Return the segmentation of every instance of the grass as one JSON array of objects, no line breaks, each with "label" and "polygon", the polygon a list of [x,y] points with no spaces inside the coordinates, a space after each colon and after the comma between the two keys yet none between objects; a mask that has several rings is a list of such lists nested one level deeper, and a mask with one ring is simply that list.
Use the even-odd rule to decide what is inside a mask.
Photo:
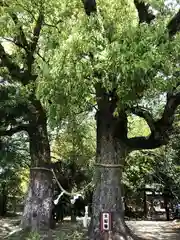
[{"label": "grass", "polygon": [[72,232],[71,224],[69,223],[68,231],[67,228],[65,231],[62,227],[62,229],[56,229],[56,231],[51,231],[47,234],[48,233],[43,233],[39,234],[35,232],[33,233],[32,231],[31,233],[22,231],[15,233],[10,236],[4,239],[11,240],[20,240],[18,239],[25,240],[45,240],[49,239],[58,240],[71,240],[69,239],[76,240],[84,240],[85,238],[84,233],[77,230],[76,230]]},{"label": "grass", "polygon": [[[85,240],[86,238],[87,229],[84,229],[81,224],[77,223],[72,223],[66,219],[62,224],[58,224],[56,229],[51,231],[47,235],[47,232],[41,233],[41,237],[36,233],[31,233],[23,231],[18,231],[19,227],[20,217],[8,217],[0,220],[0,240]],[[145,224],[141,221],[133,222],[132,221],[127,223],[131,225],[129,225],[139,236],[149,238],[151,235],[151,239],[160,240],[158,239],[179,240],[180,238],[180,221],[168,222],[165,226],[163,222],[151,222]]]},{"label": "grass", "polygon": [[59,240],[71,240],[69,239],[76,240],[84,240],[86,239],[85,235],[86,235],[87,230],[83,228],[80,224],[76,223],[72,223],[69,221],[65,221],[57,226],[55,230],[52,230],[47,233],[48,232],[41,233],[41,237],[39,234],[35,233],[28,233],[30,232],[20,230],[18,226],[20,221],[19,217],[14,217],[12,218],[8,218],[0,219],[0,239],[3,240],[44,240],[48,239]]}]

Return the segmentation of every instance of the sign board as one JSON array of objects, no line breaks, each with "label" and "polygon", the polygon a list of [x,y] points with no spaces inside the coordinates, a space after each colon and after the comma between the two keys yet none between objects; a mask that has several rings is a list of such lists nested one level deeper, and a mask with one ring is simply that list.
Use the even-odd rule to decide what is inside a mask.
[{"label": "sign board", "polygon": [[102,232],[107,231],[111,231],[112,227],[112,216],[110,212],[102,212],[100,218],[100,229]]}]

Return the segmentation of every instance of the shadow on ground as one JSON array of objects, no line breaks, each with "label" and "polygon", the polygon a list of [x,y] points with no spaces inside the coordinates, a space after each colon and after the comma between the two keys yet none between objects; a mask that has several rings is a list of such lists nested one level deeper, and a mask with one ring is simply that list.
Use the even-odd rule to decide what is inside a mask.
[{"label": "shadow on ground", "polygon": [[180,224],[175,222],[171,222],[155,221],[131,221],[127,222],[130,228],[139,236],[143,238],[145,238],[149,240],[180,240]]},{"label": "shadow on ground", "polygon": [[[178,222],[172,222],[152,221],[127,221],[127,225],[132,229],[135,234],[145,239],[150,240],[180,240],[180,223]],[[58,225],[56,229],[55,230],[51,232],[52,238],[53,239],[61,239],[66,240],[72,239],[72,240],[76,239],[81,240],[79,239],[85,240],[84,236],[87,230],[83,228],[80,224],[73,224],[69,221],[65,221],[64,223]],[[0,219],[0,240],[6,239],[9,240],[22,240],[27,239],[27,233],[19,232],[17,232],[19,228],[20,219],[20,215],[19,217],[15,217]]]}]

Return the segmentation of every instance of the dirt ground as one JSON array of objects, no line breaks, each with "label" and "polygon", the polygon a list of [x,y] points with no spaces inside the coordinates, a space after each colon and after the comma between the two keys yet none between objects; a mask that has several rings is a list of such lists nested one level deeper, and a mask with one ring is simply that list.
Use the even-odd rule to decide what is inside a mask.
[{"label": "dirt ground", "polygon": [[126,223],[128,224],[128,225],[136,234],[137,235],[143,238],[150,240],[180,240],[180,224],[179,222],[151,221],[130,221]]},{"label": "dirt ground", "polygon": [[[128,226],[132,229],[135,234],[145,239],[152,240],[180,240],[180,222],[174,222],[152,221],[127,221]],[[19,236],[17,233],[18,238],[14,237],[11,237],[13,232],[15,232],[19,229],[18,225],[20,220],[18,220],[20,219],[16,217],[14,218],[8,218],[0,219],[0,240],[6,239],[10,240],[12,239],[16,240],[16,239],[20,240]],[[77,237],[73,238],[74,239],[80,239],[79,237],[81,233],[85,232],[86,230],[82,228],[82,226],[79,227],[77,224],[73,224],[69,222],[64,222],[63,224],[58,226],[56,230],[53,233],[54,236],[60,237],[60,239],[66,239],[68,234],[68,238],[72,240],[71,235],[75,233],[77,233]],[[61,231],[62,233],[63,231],[66,236],[65,238],[61,235]],[[8,235],[11,234],[11,236]]]}]

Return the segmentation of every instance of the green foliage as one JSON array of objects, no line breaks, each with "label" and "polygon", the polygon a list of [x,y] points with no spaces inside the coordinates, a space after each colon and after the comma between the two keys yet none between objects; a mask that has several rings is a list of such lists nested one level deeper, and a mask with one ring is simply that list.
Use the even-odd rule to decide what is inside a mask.
[{"label": "green foliage", "polygon": [[150,132],[149,126],[147,124],[145,120],[136,116],[129,116],[128,121],[128,127],[129,131],[128,132],[128,136],[129,138],[133,137],[142,136],[149,136]]},{"label": "green foliage", "polygon": [[[53,126],[70,114],[76,114],[80,111],[91,111],[96,102],[94,87],[98,81],[101,81],[107,90],[116,89],[119,99],[119,107],[134,104],[147,97],[152,98],[172,88],[178,79],[172,75],[177,69],[179,46],[179,34],[174,41],[163,41],[167,38],[166,31],[166,27],[170,14],[158,15],[156,21],[149,25],[146,24],[138,25],[138,20],[137,11],[132,0],[124,1],[110,0],[112,1],[98,1],[98,13],[89,18],[85,15],[81,1],[76,0],[70,1],[43,1],[37,2],[33,0],[29,1],[15,0],[17,1],[8,0],[9,7],[1,7],[1,19],[2,25],[1,32],[1,36],[7,38],[11,41],[16,37],[17,29],[11,18],[11,13],[17,13],[26,36],[30,38],[38,14],[40,10],[44,13],[44,22],[38,46],[38,50],[35,55],[36,60],[31,73],[36,73],[38,76],[36,83],[25,86],[20,86],[19,93],[20,98],[27,101],[31,92],[36,91],[37,95],[41,100],[48,113],[49,121]],[[13,44],[12,58],[21,65],[25,66],[24,58],[25,52]],[[166,8],[165,1],[150,1],[153,6],[162,9]],[[3,68],[3,74],[7,76],[7,72]],[[169,81],[164,80],[168,77]]]},{"label": "green foliage", "polygon": [[32,232],[28,235],[30,236],[25,239],[27,240],[40,240],[40,235],[39,234],[35,232]]},{"label": "green foliage", "polygon": [[[11,79],[6,68],[0,68],[0,74],[9,84],[0,84],[0,116],[2,124],[0,128],[7,128],[18,123],[26,123],[29,119],[27,104],[34,92],[41,101],[47,113],[49,124],[53,127],[63,123],[65,127],[56,140],[53,148],[57,153],[58,158],[75,160],[80,164],[88,166],[94,155],[94,135],[90,133],[86,123],[76,117],[77,113],[85,111],[90,112],[96,104],[95,87],[99,81],[109,90],[115,89],[119,99],[119,109],[146,101],[154,99],[159,100],[163,93],[171,89],[180,79],[173,74],[179,69],[179,64],[180,37],[178,33],[173,41],[167,41],[167,34],[166,27],[169,20],[175,12],[175,10],[168,11],[164,1],[147,1],[156,9],[164,14],[158,14],[156,20],[149,25],[142,23],[139,27],[136,9],[132,0],[127,1],[121,0],[98,0],[98,13],[88,18],[85,14],[80,0],[48,0],[43,1],[27,0],[8,0],[5,7],[0,7],[0,19],[1,25],[0,36],[7,40],[3,43],[14,62],[27,69],[25,58],[26,51],[11,42],[15,40],[20,29],[12,20],[12,14],[16,13],[20,20],[21,25],[28,40],[32,36],[35,23],[39,12],[42,11],[44,15],[44,22],[37,50],[34,55],[35,61],[31,73],[37,75],[37,80],[26,85],[20,84],[18,79]],[[128,167],[125,174],[126,185],[134,191],[144,183],[143,179],[151,172],[155,175],[163,165],[158,165],[159,158],[164,163],[164,157],[161,150],[155,152],[158,157],[146,152],[133,153],[127,161]],[[141,131],[146,137],[150,131],[144,126]],[[131,136],[140,134],[139,129],[131,131]],[[9,162],[2,156],[3,168]],[[169,177],[173,176],[173,172],[168,172]],[[16,158],[15,151],[13,151],[13,158]],[[130,118],[131,123],[135,118]],[[144,124],[141,120],[139,125]],[[7,45],[7,41],[11,43]]]},{"label": "green foliage", "polygon": [[[99,11],[98,15],[89,19],[85,16],[84,12],[79,10],[78,14],[72,14],[66,21],[65,29],[61,25],[61,32],[56,40],[58,43],[56,48],[47,50],[46,55],[51,54],[50,57],[49,66],[45,65],[45,72],[47,73],[49,67],[49,72],[45,78],[41,78],[38,91],[39,96],[45,101],[50,98],[55,105],[50,106],[50,115],[53,115],[52,111],[61,112],[62,104],[65,103],[67,112],[70,108],[70,112],[78,112],[74,110],[79,108],[82,110],[86,109],[91,111],[91,107],[96,101],[93,88],[97,80],[94,76],[94,72],[97,71],[103,72],[106,66],[104,65],[107,61],[108,42],[108,38],[110,26],[114,32],[112,34],[115,39],[117,33],[115,32],[120,31],[122,35],[123,27],[129,28],[128,26],[132,25],[132,18],[137,20],[137,14],[131,0],[126,2],[113,0],[110,6],[108,1],[99,2],[102,15]],[[93,62],[88,53],[93,53],[94,57]],[[49,76],[51,76],[51,81],[49,81]],[[119,30],[115,29],[118,25]],[[51,89],[52,90],[47,92],[47,89]]]},{"label": "green foliage", "polygon": [[69,120],[63,129],[60,130],[60,134],[57,136],[52,145],[52,151],[56,156],[57,154],[59,159],[64,160],[72,159],[79,164],[84,165],[88,165],[91,163],[88,161],[92,160],[95,154],[95,123],[91,117],[88,118],[86,115],[81,115],[74,117],[69,119]]},{"label": "green foliage", "polygon": [[[97,15],[87,18],[83,12],[79,11],[78,13],[67,16],[66,25],[61,27],[61,32],[57,34],[56,43],[53,47],[47,49],[46,54],[49,60],[48,64],[42,64],[43,78],[39,79],[38,94],[46,105],[49,98],[53,104],[48,107],[50,119],[55,116],[56,120],[68,114],[68,111],[76,113],[80,110],[92,110],[91,106],[95,104],[96,100],[94,93],[94,88],[97,82],[101,81],[108,91],[116,88],[119,99],[119,107],[126,105],[131,105],[140,101],[144,98],[153,98],[172,88],[178,80],[173,74],[177,69],[179,46],[179,35],[171,42],[167,41],[166,26],[169,20],[169,15],[157,16],[156,22],[149,25],[143,23],[140,27],[137,23],[137,13],[133,5],[132,1],[114,1],[98,1],[99,10]],[[164,7],[164,1],[157,2]],[[66,109],[62,108],[65,104]],[[54,41],[52,36],[51,41]]]},{"label": "green foliage", "polygon": [[152,157],[148,157],[148,151],[147,154],[142,152],[135,152],[131,154],[130,155],[126,161],[126,166],[123,178],[124,186],[125,184],[126,193],[130,191],[132,195],[137,194],[141,187],[142,188],[143,188],[145,184],[147,176],[153,169],[155,162],[154,158]]},{"label": "green foliage", "polygon": [[80,232],[76,230],[71,234],[68,234],[64,232],[61,232],[59,237],[56,238],[56,240],[70,240],[68,239],[76,240],[80,240],[84,239],[84,237],[83,233]]},{"label": "green foliage", "polygon": [[21,86],[14,84],[8,84],[7,82],[4,84],[0,85],[0,119],[1,123],[0,130],[4,130],[7,126],[11,125],[12,126],[16,125],[18,123],[16,122],[21,123],[26,120],[27,120],[28,114],[28,110],[26,106],[27,99],[23,93],[20,91],[24,89],[19,87]]},{"label": "green foliage", "polygon": [[[57,168],[56,166],[56,173],[58,178],[62,185],[66,190],[71,191],[73,188],[75,192],[83,189],[85,185],[90,183],[92,179],[94,169],[93,165],[95,158],[95,123],[90,115],[88,118],[87,116],[82,114],[72,118],[71,117],[63,129],[60,130],[60,132],[54,140],[52,144],[52,160],[55,164],[59,163],[61,167]],[[88,190],[90,186],[88,185]]]},{"label": "green foliage", "polygon": [[161,191],[164,191],[164,189],[168,189],[168,192],[173,195],[175,201],[180,198],[179,186],[180,174],[180,169],[173,158],[173,154],[174,150],[169,146],[167,147],[163,147],[157,150],[149,151],[135,152],[129,156],[126,163],[126,167],[124,175],[124,182],[126,193],[132,196],[137,196],[146,184],[160,184],[162,187]]},{"label": "green foliage", "polygon": [[[67,235],[67,233],[63,231],[56,235],[58,236],[54,239],[57,240],[70,240],[68,239],[77,240],[82,240],[83,238],[83,233],[80,233],[80,232],[76,230],[72,233],[68,233]],[[34,232],[31,232],[27,238],[24,240],[40,240],[41,238],[41,237],[38,233]]]},{"label": "green foliage", "polygon": [[3,146],[0,152],[0,193],[3,188],[3,186],[5,186],[5,190],[7,194],[8,200],[8,204],[12,205],[11,204],[11,198],[18,198],[23,196],[26,190],[26,188],[28,180],[28,173],[27,168],[28,170],[30,161],[28,151],[27,149],[26,138],[24,138],[24,142],[21,140],[23,140],[23,136],[21,136],[21,135],[13,139],[5,138],[4,137],[3,142],[2,141]]},{"label": "green foliage", "polygon": [[[179,153],[180,155],[179,146],[179,120],[174,121],[174,130],[171,136],[170,141],[168,145],[154,150],[138,151],[131,153],[126,160],[126,165],[125,170],[123,176],[123,181],[125,189],[125,193],[128,198],[135,197],[139,198],[141,190],[146,184],[150,185],[155,183],[156,184],[160,184],[162,187],[161,191],[167,188],[169,192],[173,195],[175,201],[180,198],[180,180]],[[129,120],[129,137],[142,136],[148,136],[149,130],[147,125],[144,120],[138,117],[130,117]],[[180,114],[178,110],[177,115]]]}]

